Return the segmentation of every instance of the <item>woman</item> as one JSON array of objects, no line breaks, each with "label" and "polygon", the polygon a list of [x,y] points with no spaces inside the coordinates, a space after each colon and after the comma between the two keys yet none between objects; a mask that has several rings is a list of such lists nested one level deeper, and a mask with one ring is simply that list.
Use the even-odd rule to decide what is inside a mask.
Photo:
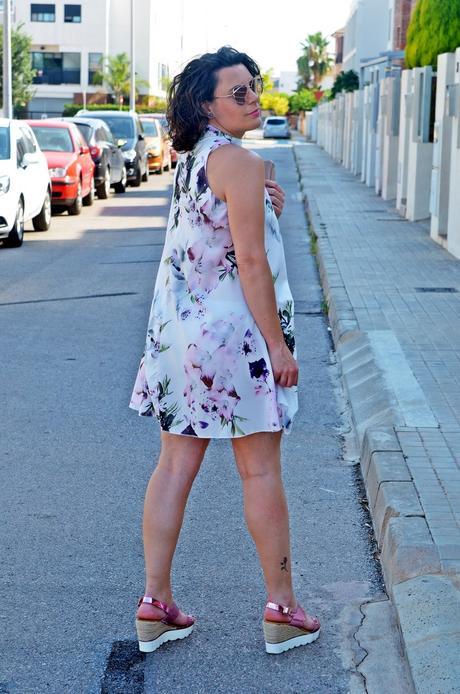
[{"label": "woman", "polygon": [[157,415],[161,428],[161,453],[146,492],[143,527],[146,574],[145,595],[139,600],[136,621],[140,650],[150,652],[166,641],[184,638],[192,632],[195,619],[179,610],[173,600],[169,574],[187,499],[210,439],[230,438],[243,485],[245,517],[262,565],[268,597],[263,623],[267,653],[277,653],[312,642],[319,636],[320,621],[307,615],[296,601],[292,586],[288,512],[280,473],[280,445],[282,430],[289,432],[297,406],[297,368],[293,327],[293,302],[287,279],[284,252],[277,219],[283,207],[284,194],[277,184],[265,180],[263,159],[240,146],[244,132],[260,127],[259,97],[263,86],[258,65],[245,54],[228,47],[192,60],[172,82],[168,114],[174,149],[182,153],[175,173],[174,190],[163,255],[157,277],[147,333],[147,341],[130,404],[141,416]]}]

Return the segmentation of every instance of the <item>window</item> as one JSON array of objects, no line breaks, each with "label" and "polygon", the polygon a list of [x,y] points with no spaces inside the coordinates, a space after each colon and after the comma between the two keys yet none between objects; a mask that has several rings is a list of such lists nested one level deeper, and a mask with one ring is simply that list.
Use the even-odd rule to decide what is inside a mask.
[{"label": "window", "polygon": [[81,5],[73,4],[64,4],[64,22],[69,23],[81,23]]},{"label": "window", "polygon": [[4,160],[9,159],[10,155],[10,128],[2,126],[0,129],[0,160]]},{"label": "window", "polygon": [[102,63],[103,53],[88,53],[88,85],[98,85],[102,84]]},{"label": "window", "polygon": [[109,114],[102,114],[98,113],[97,118],[103,120],[108,126],[117,139],[131,139],[135,137],[135,129],[133,119],[128,116],[116,116]]},{"label": "window", "polygon": [[158,131],[156,122],[152,119],[142,119],[141,121],[144,132],[146,135],[154,137],[158,137]]},{"label": "window", "polygon": [[35,84],[80,84],[80,63],[81,57],[79,53],[55,53],[36,51],[32,51],[31,55],[32,61],[32,67],[36,70],[36,74],[33,80]]},{"label": "window", "polygon": [[17,167],[20,167],[22,163],[26,149],[26,147],[23,138],[19,135],[17,135],[16,142]]},{"label": "window", "polygon": [[73,152],[74,149],[69,130],[61,127],[32,126],[32,129],[42,151]]},{"label": "window", "polygon": [[31,5],[31,21],[36,22],[55,22],[55,4],[33,3]]},{"label": "window", "polygon": [[28,129],[24,126],[20,126],[20,130],[22,137],[23,142],[24,140],[25,149],[26,153],[36,153],[36,146],[32,136]]}]

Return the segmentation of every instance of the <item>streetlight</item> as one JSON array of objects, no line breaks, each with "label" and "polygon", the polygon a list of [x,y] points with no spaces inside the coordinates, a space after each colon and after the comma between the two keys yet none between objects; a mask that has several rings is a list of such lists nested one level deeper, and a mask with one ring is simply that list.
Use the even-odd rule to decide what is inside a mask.
[{"label": "streetlight", "polygon": [[11,48],[11,0],[4,0],[3,7],[3,113],[5,118],[13,118],[12,93],[12,80],[11,57],[12,53]]},{"label": "streetlight", "polygon": [[131,66],[130,89],[130,110],[135,111],[135,47],[134,39],[135,33],[134,29],[135,25],[135,17],[134,0],[131,0]]}]

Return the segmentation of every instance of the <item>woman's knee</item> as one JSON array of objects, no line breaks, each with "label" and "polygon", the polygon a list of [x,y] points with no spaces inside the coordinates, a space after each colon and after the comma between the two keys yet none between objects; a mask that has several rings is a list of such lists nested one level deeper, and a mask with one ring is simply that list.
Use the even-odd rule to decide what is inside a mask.
[{"label": "woman's knee", "polygon": [[158,468],[172,476],[191,479],[193,480],[200,468],[209,440],[205,439],[197,440],[170,434],[162,434],[162,442],[158,465]]}]

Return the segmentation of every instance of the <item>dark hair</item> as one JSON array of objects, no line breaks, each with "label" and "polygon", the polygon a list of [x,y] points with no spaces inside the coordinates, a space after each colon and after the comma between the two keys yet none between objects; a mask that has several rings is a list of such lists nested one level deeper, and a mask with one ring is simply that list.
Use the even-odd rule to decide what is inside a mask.
[{"label": "dark hair", "polygon": [[224,46],[214,53],[206,53],[188,63],[180,74],[175,76],[169,88],[168,99],[167,118],[173,146],[177,151],[190,151],[194,147],[206,128],[208,120],[202,106],[203,102],[212,101],[217,83],[216,72],[222,68],[242,64],[247,68],[253,77],[261,73],[257,64],[245,53],[240,52],[229,46]]}]

